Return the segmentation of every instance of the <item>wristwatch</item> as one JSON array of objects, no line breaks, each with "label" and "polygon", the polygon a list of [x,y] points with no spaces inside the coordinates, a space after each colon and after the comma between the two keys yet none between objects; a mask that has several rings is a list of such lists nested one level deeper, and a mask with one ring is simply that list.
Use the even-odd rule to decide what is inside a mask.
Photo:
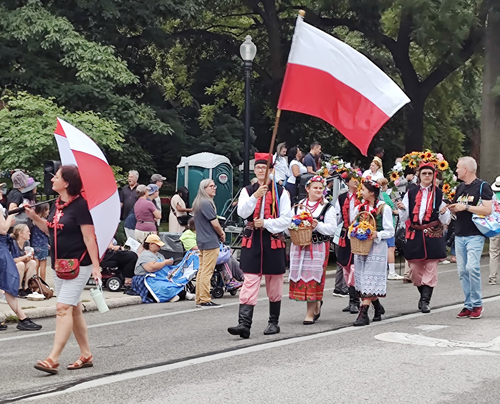
[{"label": "wristwatch", "polygon": [[466,208],[466,211],[469,211],[469,206],[467,203],[465,210]]}]

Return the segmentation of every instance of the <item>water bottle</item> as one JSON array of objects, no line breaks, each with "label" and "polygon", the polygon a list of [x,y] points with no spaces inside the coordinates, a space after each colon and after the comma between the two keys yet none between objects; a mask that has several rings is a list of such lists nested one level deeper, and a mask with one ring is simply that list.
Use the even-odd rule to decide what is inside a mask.
[{"label": "water bottle", "polygon": [[30,254],[33,258],[34,252],[34,248],[30,246],[30,242],[28,241],[26,241],[24,245],[24,250],[25,254]]},{"label": "water bottle", "polygon": [[105,312],[109,311],[109,309],[106,302],[103,294],[102,285],[102,281],[96,279],[96,282],[97,288],[91,288],[90,290],[90,294],[96,305],[100,313],[105,313]]}]

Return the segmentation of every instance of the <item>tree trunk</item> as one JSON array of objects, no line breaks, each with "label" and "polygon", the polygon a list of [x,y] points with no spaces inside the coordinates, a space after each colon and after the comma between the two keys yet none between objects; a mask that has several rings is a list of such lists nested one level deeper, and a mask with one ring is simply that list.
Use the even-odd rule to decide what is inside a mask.
[{"label": "tree trunk", "polygon": [[482,111],[481,122],[481,140],[480,161],[482,169],[481,172],[481,178],[491,183],[500,175],[500,159],[499,155],[500,133],[500,97],[493,91],[500,77],[500,11],[492,9],[489,11],[486,31],[485,50],[485,65],[483,81]]},{"label": "tree trunk", "polygon": [[422,97],[413,97],[410,95],[412,101],[408,108],[407,123],[408,132],[405,137],[405,150],[407,154],[413,151],[421,151],[423,148],[424,117],[424,110],[425,100],[422,100]]}]

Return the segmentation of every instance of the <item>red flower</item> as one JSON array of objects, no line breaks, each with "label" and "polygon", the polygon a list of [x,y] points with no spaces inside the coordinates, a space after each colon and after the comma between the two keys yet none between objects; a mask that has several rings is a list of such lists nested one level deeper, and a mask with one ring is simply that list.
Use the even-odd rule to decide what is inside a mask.
[{"label": "red flower", "polygon": [[343,172],[341,175],[342,178],[345,179],[347,178],[348,174],[347,172]]},{"label": "red flower", "polygon": [[62,269],[67,269],[69,266],[69,264],[67,260],[59,260],[59,267]]}]

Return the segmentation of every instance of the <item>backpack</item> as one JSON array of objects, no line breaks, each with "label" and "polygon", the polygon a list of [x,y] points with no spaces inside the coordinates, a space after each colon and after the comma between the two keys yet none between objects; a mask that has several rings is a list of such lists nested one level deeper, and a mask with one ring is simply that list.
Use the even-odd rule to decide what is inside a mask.
[{"label": "backpack", "polygon": [[28,287],[31,291],[32,293],[37,292],[44,295],[46,299],[50,299],[54,294],[53,290],[51,290],[46,282],[42,280],[39,276],[35,275],[28,281]]}]

